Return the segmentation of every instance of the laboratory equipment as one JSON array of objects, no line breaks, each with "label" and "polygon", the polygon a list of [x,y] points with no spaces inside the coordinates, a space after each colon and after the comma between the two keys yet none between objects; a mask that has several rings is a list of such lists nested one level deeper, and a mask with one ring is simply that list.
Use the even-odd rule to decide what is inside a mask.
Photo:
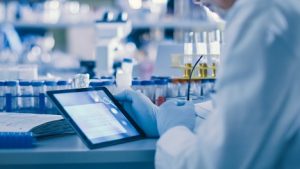
[{"label": "laboratory equipment", "polygon": [[[132,118],[128,118],[129,114],[124,110],[126,109],[121,108],[119,103],[117,103],[113,96],[106,88],[102,87],[103,88],[90,88],[70,90],[60,91],[51,91],[46,93],[50,96],[49,97],[58,108],[63,115],[68,118],[65,118],[72,126],[76,132],[87,146],[90,149],[107,146],[128,141],[131,141],[144,138],[144,133],[138,126]],[[97,129],[106,129],[105,132],[91,132],[91,128]],[[78,108],[75,109],[69,106],[70,104]],[[72,99],[75,97],[82,98],[80,99]],[[90,112],[86,113],[87,108]],[[76,116],[73,116],[75,112]],[[68,104],[64,103],[68,102]]]},{"label": "laboratory equipment", "polygon": [[73,87],[76,88],[85,88],[89,86],[89,74],[76,74],[73,80]]},{"label": "laboratory equipment", "polygon": [[18,81],[7,81],[5,82],[6,88],[6,111],[9,112],[13,112],[17,111],[18,107]]},{"label": "laboratory equipment", "polygon": [[45,90],[44,81],[32,81],[31,84],[32,82],[33,94],[33,102],[34,112],[38,113],[42,113],[45,112],[46,108],[45,103]]},{"label": "laboratory equipment", "polygon": [[189,78],[191,73],[193,58],[193,56],[194,52],[193,54],[194,42],[194,33],[192,32],[188,32],[190,33],[186,33],[185,37],[184,48],[184,65],[185,67],[184,72],[184,76],[185,78]]},{"label": "laboratory equipment", "polygon": [[19,81],[19,112],[25,113],[32,112],[33,106],[33,90],[31,81]]},{"label": "laboratory equipment", "polygon": [[206,97],[209,97],[211,93],[213,93],[216,91],[214,90],[215,80],[213,79],[206,79],[204,80],[203,80],[201,85],[202,87],[202,95]]},{"label": "laboratory equipment", "polygon": [[38,70],[37,65],[19,65],[13,66],[1,65],[0,68],[0,80],[14,80],[18,79],[31,80],[36,80],[38,77]]},{"label": "laboratory equipment", "polygon": [[58,80],[57,83],[57,90],[60,90],[71,89],[71,83],[69,81],[65,80]]},{"label": "laboratory equipment", "polygon": [[5,81],[0,81],[0,112],[4,111],[5,107]]},{"label": "laboratory equipment", "polygon": [[96,22],[96,28],[98,43],[97,41],[96,54],[96,72],[97,76],[105,75],[114,73],[113,72],[113,63],[116,56],[116,51],[120,50],[120,43],[123,38],[127,37],[127,35],[131,32],[132,26],[131,22],[127,20],[126,14],[124,13],[120,13],[118,17],[116,17],[120,19],[114,19],[114,14],[110,12],[107,12],[103,17],[102,19]]},{"label": "laboratory equipment", "polygon": [[102,80],[96,79],[91,79],[90,84],[89,82],[89,86],[93,88],[94,87],[102,87],[103,85]]},{"label": "laboratory equipment", "polygon": [[175,98],[179,96],[179,92],[180,84],[178,79],[170,79],[168,84],[168,88],[167,97],[170,98]]},{"label": "laboratory equipment", "polygon": [[[49,91],[57,90],[57,82],[54,80],[46,80],[45,83],[45,90],[46,92]],[[45,99],[45,103],[47,111],[46,113],[50,114],[54,114],[56,113],[54,107],[52,103],[47,96]]]},{"label": "laboratory equipment", "polygon": [[131,87],[134,91],[141,92],[142,92],[141,87],[141,80],[132,80],[132,84]]},{"label": "laboratory equipment", "polygon": [[179,97],[186,97],[187,96],[188,88],[188,80],[180,80],[179,83],[180,84],[179,91]]},{"label": "laboratory equipment", "polygon": [[114,76],[101,76],[100,79],[107,80],[114,80],[115,79]]},{"label": "laboratory equipment", "polygon": [[159,106],[166,101],[167,94],[168,84],[168,79],[159,79],[155,80],[155,104]]},{"label": "laboratory equipment", "polygon": [[124,58],[122,64],[122,69],[117,71],[116,78],[116,84],[117,86],[120,90],[129,89],[131,85],[132,81],[132,75],[133,63],[132,59],[126,58]]},{"label": "laboratory equipment", "polygon": [[30,132],[0,132],[0,148],[30,148],[34,147],[35,140],[33,134]]},{"label": "laboratory equipment", "polygon": [[155,84],[153,80],[144,80],[142,81],[141,82],[141,89],[142,93],[148,97],[154,104],[155,100],[154,102],[155,90]]}]

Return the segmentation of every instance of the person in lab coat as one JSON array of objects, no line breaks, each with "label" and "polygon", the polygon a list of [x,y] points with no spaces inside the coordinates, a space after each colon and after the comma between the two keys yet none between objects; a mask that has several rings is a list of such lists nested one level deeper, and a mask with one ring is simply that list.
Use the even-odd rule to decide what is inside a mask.
[{"label": "person in lab coat", "polygon": [[155,163],[156,169],[239,169],[243,168],[260,169],[270,168],[275,169],[300,169],[300,77],[298,73],[300,69],[300,0],[209,0],[223,9],[227,11],[225,37],[226,44],[224,48],[220,72],[217,83],[217,91],[215,99],[215,111],[199,127],[194,129],[195,114],[192,103],[181,103],[170,101],[157,108],[140,94],[127,90],[116,97],[123,102],[125,107],[144,130],[148,136],[160,136],[157,145]]}]

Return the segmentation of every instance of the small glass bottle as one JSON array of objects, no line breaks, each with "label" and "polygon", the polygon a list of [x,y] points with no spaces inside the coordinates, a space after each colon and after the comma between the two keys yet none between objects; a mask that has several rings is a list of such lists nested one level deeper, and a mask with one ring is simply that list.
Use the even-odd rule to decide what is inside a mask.
[{"label": "small glass bottle", "polygon": [[205,97],[209,97],[211,93],[215,92],[214,91],[214,87],[215,81],[214,79],[207,79],[202,81],[202,86],[201,84],[202,88],[202,95]]},{"label": "small glass bottle", "polygon": [[6,88],[6,111],[9,112],[16,112],[18,109],[18,81],[7,81],[5,82]]},{"label": "small glass bottle", "polygon": [[33,91],[32,86],[30,81],[19,81],[19,112],[26,113],[32,112],[33,108]]},{"label": "small glass bottle", "polygon": [[179,93],[179,97],[186,97],[187,95],[188,82],[185,80],[181,81],[180,82]]},{"label": "small glass bottle", "polygon": [[45,113],[46,108],[45,105],[45,90],[44,81],[32,81],[33,95],[34,98],[33,101],[34,112],[38,114],[42,114]]},{"label": "small glass bottle", "polygon": [[166,101],[168,85],[168,80],[166,79],[162,79],[158,80],[155,80],[155,104],[159,106]]},{"label": "small glass bottle", "polygon": [[179,89],[180,85],[178,80],[176,79],[170,79],[168,85],[168,92],[167,97],[170,98],[175,98],[179,96]]},{"label": "small glass bottle", "polygon": [[0,112],[6,111],[5,110],[5,81],[0,81]]},{"label": "small glass bottle", "polygon": [[[45,81],[45,88],[46,92],[49,91],[57,90],[57,82],[53,80],[49,80]],[[46,97],[45,100],[46,110],[48,114],[56,114],[54,107],[52,103],[49,99],[49,98]]]},{"label": "small glass bottle", "polygon": [[155,85],[154,81],[150,80],[144,80],[142,81],[141,82],[141,90],[144,95],[146,95],[154,104],[154,98],[155,92],[154,88],[155,90]]}]

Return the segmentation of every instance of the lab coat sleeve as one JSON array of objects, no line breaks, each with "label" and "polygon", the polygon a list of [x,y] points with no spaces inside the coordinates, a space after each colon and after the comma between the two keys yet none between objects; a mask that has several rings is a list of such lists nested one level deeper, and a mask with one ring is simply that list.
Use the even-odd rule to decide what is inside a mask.
[{"label": "lab coat sleeve", "polygon": [[[180,156],[188,147],[190,145],[187,143],[192,143],[196,141],[196,137],[195,136],[190,130],[183,126],[178,126],[173,128],[172,128],[165,133],[159,140],[157,144],[157,150],[156,148],[157,153],[155,161],[156,161],[156,168],[158,169],[162,168],[160,169],[170,168],[175,169],[177,165],[174,161],[175,158]],[[170,141],[171,139],[172,143],[170,145]]]},{"label": "lab coat sleeve", "polygon": [[277,125],[281,115],[281,106],[287,93],[287,89],[282,87],[279,82],[290,80],[284,73],[288,73],[286,68],[292,60],[285,57],[277,57],[286,55],[287,43],[281,36],[287,28],[284,16],[277,10],[275,5],[265,3],[256,5],[250,1],[246,4],[242,4],[237,1],[228,22],[226,35],[227,41],[224,53],[224,58],[219,76],[219,80],[217,85],[216,108],[216,112],[204,123],[198,128],[196,134],[192,134],[188,129],[181,127],[176,127],[171,129],[162,136],[158,142],[156,156],[156,169],[198,169],[235,168],[272,168],[271,161],[275,159],[278,154],[276,147],[283,146],[271,138],[280,138],[279,133],[284,133]]}]

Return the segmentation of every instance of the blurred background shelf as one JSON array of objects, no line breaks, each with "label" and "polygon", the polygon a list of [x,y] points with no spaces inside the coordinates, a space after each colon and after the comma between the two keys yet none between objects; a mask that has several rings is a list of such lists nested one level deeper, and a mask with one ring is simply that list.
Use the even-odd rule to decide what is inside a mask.
[{"label": "blurred background shelf", "polygon": [[[159,21],[143,21],[133,20],[132,23],[132,27],[135,29],[188,29],[205,30],[209,30],[216,29],[219,25],[219,24],[212,22],[205,21],[191,20],[169,19],[163,19]],[[33,23],[23,22],[2,22],[1,21],[0,26],[7,24],[13,25],[14,27],[19,28],[33,28],[54,29],[65,29],[74,27],[81,28],[87,27],[91,27],[95,26],[95,22],[89,22],[67,23],[59,23],[61,22],[55,23],[49,23],[37,22]]]}]

